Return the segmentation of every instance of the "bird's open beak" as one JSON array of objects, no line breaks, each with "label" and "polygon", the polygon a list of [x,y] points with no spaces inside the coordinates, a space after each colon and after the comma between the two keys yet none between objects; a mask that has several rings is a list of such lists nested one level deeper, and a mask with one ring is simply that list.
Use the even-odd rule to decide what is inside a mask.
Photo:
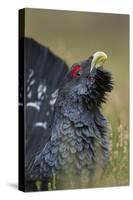
[{"label": "bird's open beak", "polygon": [[104,63],[107,59],[107,55],[103,52],[97,52],[93,54],[93,58],[91,63],[91,67],[90,71],[92,71],[94,67],[97,68],[101,66],[103,66]]}]

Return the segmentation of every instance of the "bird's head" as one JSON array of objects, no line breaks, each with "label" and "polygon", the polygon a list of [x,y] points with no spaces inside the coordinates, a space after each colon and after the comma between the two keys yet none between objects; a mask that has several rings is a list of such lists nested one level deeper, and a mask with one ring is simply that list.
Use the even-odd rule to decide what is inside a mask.
[{"label": "bird's head", "polygon": [[103,66],[105,62],[107,59],[107,55],[103,52],[97,52],[88,58],[88,59],[76,64],[72,65],[71,69],[68,74],[68,78],[66,83],[65,84],[65,89],[69,88],[71,94],[74,93],[78,95],[78,97],[82,99],[89,107],[95,106],[99,107],[102,103],[106,101],[106,94],[112,90],[113,86],[112,77],[110,72],[106,70]]}]

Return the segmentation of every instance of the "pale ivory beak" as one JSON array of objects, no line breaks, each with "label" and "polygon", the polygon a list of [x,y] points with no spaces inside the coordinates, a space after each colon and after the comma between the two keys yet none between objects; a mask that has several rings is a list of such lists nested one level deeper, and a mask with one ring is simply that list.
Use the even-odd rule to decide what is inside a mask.
[{"label": "pale ivory beak", "polygon": [[91,69],[90,70],[91,72],[94,67],[97,68],[101,66],[103,66],[104,62],[106,61],[108,57],[107,56],[104,52],[97,52],[93,54],[93,58],[91,64]]}]

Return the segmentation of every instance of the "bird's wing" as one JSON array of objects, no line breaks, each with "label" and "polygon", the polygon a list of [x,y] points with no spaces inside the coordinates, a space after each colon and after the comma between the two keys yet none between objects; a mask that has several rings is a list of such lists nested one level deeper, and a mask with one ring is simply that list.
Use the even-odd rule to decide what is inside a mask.
[{"label": "bird's wing", "polygon": [[[21,48],[25,49],[24,50],[24,57],[22,58],[20,56],[19,73],[19,101],[20,113],[24,106],[26,120],[25,127],[25,165],[27,166],[31,159],[35,156],[37,152],[41,151],[41,149],[47,141],[50,135],[49,127],[52,119],[54,108],[55,101],[58,95],[58,89],[68,71],[68,67],[66,63],[60,58],[55,55],[46,47],[40,44],[34,40],[30,38],[21,38],[19,42],[19,49],[21,53]],[[24,97],[24,102],[23,100]]]}]

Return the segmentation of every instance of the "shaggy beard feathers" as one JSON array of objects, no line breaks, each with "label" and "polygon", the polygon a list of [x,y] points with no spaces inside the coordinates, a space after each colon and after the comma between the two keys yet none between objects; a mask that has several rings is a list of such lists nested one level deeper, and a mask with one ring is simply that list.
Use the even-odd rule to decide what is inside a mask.
[{"label": "shaggy beard feathers", "polygon": [[83,98],[89,107],[101,107],[102,102],[103,103],[106,103],[106,100],[107,94],[109,91],[110,93],[113,88],[113,83],[111,73],[107,71],[102,68],[98,68],[96,72],[94,83],[90,86],[89,84],[88,88],[89,92],[86,96],[83,96]]}]

